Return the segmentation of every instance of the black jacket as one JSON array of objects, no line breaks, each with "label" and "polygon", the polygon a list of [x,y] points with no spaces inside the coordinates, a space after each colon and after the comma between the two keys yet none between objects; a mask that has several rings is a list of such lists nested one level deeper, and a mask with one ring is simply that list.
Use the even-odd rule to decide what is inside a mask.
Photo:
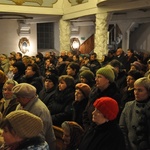
[{"label": "black jacket", "polygon": [[73,121],[77,122],[79,125],[83,126],[83,113],[88,102],[88,99],[84,99],[80,101],[74,101],[73,104]]},{"label": "black jacket", "polygon": [[125,146],[125,142],[123,134],[121,130],[117,124],[112,121],[111,121],[104,123],[104,124],[92,127],[86,132],[79,146],[79,149],[77,150],[126,150]]},{"label": "black jacket", "polygon": [[41,91],[40,90],[39,97],[44,103],[48,108],[50,111],[50,109],[55,97],[55,91],[56,93],[55,89],[55,85],[52,89],[46,90],[44,87]]},{"label": "black jacket", "polygon": [[61,124],[65,121],[67,121],[72,120],[73,112],[72,101],[73,103],[74,99],[75,92],[74,88],[68,88],[63,91],[59,91],[57,90],[55,94],[55,98],[52,104],[50,109],[52,117],[53,124],[57,126],[61,126]]},{"label": "black jacket", "polygon": [[42,76],[38,76],[34,75],[34,76],[27,78],[25,76],[21,79],[21,83],[25,83],[24,82],[32,85],[36,88],[37,92],[38,95],[41,90],[42,90],[43,86],[43,80]]}]

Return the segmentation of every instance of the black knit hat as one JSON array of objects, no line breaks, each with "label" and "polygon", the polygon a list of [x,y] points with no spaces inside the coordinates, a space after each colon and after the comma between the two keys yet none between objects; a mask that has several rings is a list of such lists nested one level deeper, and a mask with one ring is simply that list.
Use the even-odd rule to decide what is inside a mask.
[{"label": "black knit hat", "polygon": [[93,72],[89,70],[85,70],[81,72],[79,76],[84,78],[89,82],[93,82],[95,80],[95,76]]},{"label": "black knit hat", "polygon": [[52,74],[51,75],[47,75],[45,78],[45,81],[47,79],[53,82],[54,85],[58,83],[58,79],[56,75]]},{"label": "black knit hat", "polygon": [[52,74],[58,75],[58,71],[56,67],[54,66],[49,66],[47,70],[46,71],[50,72]]}]

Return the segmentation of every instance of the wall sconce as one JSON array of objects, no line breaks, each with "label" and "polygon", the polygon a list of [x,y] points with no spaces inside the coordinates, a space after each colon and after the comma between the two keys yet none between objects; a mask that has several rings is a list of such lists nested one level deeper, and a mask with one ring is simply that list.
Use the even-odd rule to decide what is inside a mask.
[{"label": "wall sconce", "polygon": [[78,38],[71,38],[70,42],[71,44],[71,48],[73,51],[77,50],[75,51],[79,50],[80,46],[80,42]]},{"label": "wall sconce", "polygon": [[24,54],[29,51],[30,44],[29,40],[25,37],[24,37],[20,39],[19,42],[18,46],[19,46],[20,51]]}]

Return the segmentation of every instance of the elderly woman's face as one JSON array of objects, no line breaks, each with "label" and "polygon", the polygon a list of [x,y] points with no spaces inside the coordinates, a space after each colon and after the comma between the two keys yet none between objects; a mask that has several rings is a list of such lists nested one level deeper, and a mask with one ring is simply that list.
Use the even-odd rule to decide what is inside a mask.
[{"label": "elderly woman's face", "polygon": [[3,89],[3,97],[7,100],[12,98],[13,96],[12,88],[15,86],[11,84],[4,84]]},{"label": "elderly woman's face", "polygon": [[80,91],[82,90],[76,89],[75,92],[75,101],[80,101],[84,99],[85,98],[82,92]]},{"label": "elderly woman's face", "polygon": [[92,121],[94,122],[98,125],[100,125],[108,121],[108,119],[106,119],[102,113],[96,108],[95,109],[92,113]]},{"label": "elderly woman's face", "polygon": [[135,100],[140,101],[147,100],[145,99],[149,98],[150,95],[146,88],[144,86],[138,85],[135,84],[134,86],[134,90]]}]

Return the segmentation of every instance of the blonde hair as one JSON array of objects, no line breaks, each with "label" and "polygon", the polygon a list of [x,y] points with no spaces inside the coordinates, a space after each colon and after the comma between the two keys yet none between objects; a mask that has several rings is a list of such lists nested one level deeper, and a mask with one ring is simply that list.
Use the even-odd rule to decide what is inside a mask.
[{"label": "blonde hair", "polygon": [[134,85],[139,85],[145,87],[148,92],[150,93],[150,78],[147,77],[143,77],[138,79],[134,82]]}]

